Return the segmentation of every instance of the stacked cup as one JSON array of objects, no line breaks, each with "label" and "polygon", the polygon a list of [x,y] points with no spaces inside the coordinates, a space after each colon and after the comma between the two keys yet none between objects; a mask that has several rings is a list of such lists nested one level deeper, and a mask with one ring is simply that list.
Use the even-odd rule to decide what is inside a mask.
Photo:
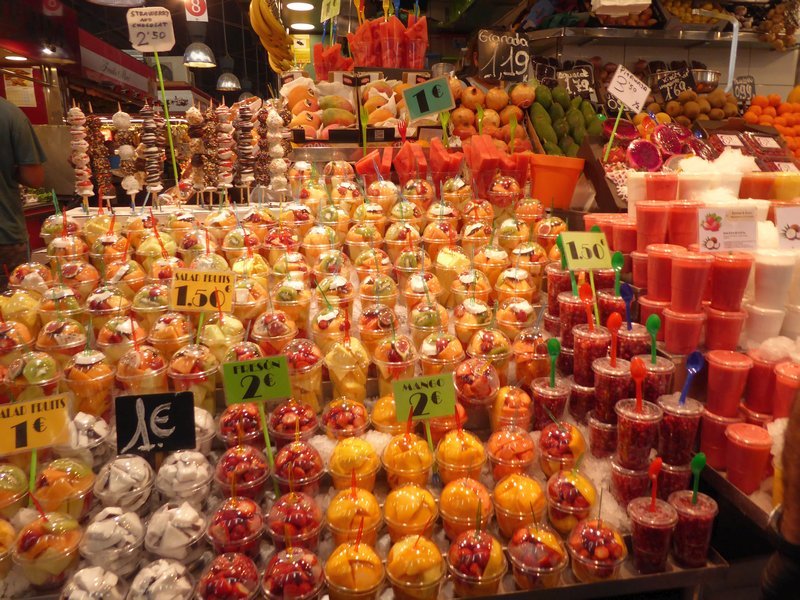
[{"label": "stacked cup", "polygon": [[741,309],[743,296],[754,260],[752,255],[742,252],[714,253],[711,266],[709,283],[711,295],[711,303],[706,309],[706,338],[705,342],[707,350],[736,350],[747,313]]},{"label": "stacked cup", "polygon": [[748,318],[745,330],[747,341],[751,343],[760,343],[765,340],[779,335],[787,312],[785,308],[789,301],[794,272],[797,262],[797,256],[792,250],[763,250],[756,253],[755,257],[754,302],[744,307],[748,314]]},{"label": "stacked cup", "polygon": [[708,254],[684,250],[672,254],[671,260],[670,299],[670,307],[664,309],[665,350],[671,354],[687,355],[699,346],[705,315],[702,309],[703,299],[709,276],[709,272],[714,258]]}]

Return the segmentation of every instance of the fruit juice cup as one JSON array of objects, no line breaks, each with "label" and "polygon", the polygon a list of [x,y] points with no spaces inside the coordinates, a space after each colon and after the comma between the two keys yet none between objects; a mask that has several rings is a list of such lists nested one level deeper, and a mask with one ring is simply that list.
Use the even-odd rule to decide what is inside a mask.
[{"label": "fruit juice cup", "polygon": [[595,408],[596,402],[594,386],[582,386],[574,382],[574,377],[569,377],[571,391],[568,404],[568,413],[579,423],[586,424],[586,415]]},{"label": "fruit juice cup", "polygon": [[663,244],[666,240],[669,218],[669,213],[670,203],[662,201],[638,201],[636,206],[637,250],[641,252],[645,250],[650,244]]},{"label": "fruit juice cup", "polygon": [[562,349],[567,348],[572,349],[574,344],[573,329],[575,326],[587,323],[587,317],[585,307],[583,302],[578,296],[574,296],[571,291],[559,293],[558,297],[560,328]]},{"label": "fruit juice cup", "polygon": [[744,417],[738,413],[731,417],[720,416],[705,408],[701,418],[700,437],[700,451],[706,454],[707,464],[711,467],[720,470],[725,470],[727,463],[727,440],[725,433],[727,426],[744,422]]},{"label": "fruit juice cup", "polygon": [[644,400],[655,403],[660,396],[673,392],[672,391],[673,380],[676,368],[674,363],[670,360],[663,357],[657,356],[654,364],[650,354],[639,356],[645,362],[646,373],[643,385],[643,396]]},{"label": "fruit juice cup", "polygon": [[624,322],[618,331],[618,357],[628,361],[637,355],[644,354],[650,351],[651,343],[650,336],[645,326],[639,323],[632,322],[630,330]]},{"label": "fruit juice cup", "polygon": [[626,313],[625,308],[625,304],[621,296],[614,295],[614,289],[605,289],[597,291],[597,303],[600,320],[601,323],[606,323],[609,316],[614,312],[618,312],[624,318]]},{"label": "fruit juice cup", "polygon": [[568,270],[561,268],[560,263],[556,262],[551,262],[545,268],[545,273],[547,281],[547,312],[554,316],[559,316],[559,305],[558,296],[563,292],[571,292],[571,283]]},{"label": "fruit juice cup", "polygon": [[744,418],[745,422],[748,423],[759,426],[766,429],[770,423],[774,421],[773,415],[771,414],[757,412],[750,409],[743,403],[740,406],[740,413]]},{"label": "fruit juice cup", "polygon": [[705,320],[705,313],[685,313],[676,311],[670,308],[666,308],[663,313],[664,317],[665,343],[664,347],[667,353],[682,355],[686,355],[697,349],[699,345]]},{"label": "fruit juice cup", "polygon": [[766,429],[749,423],[736,423],[728,426],[725,431],[727,442],[726,459],[728,480],[743,492],[748,495],[759,489],[761,482],[766,475],[766,470],[769,463],[770,451],[772,444],[772,437]]},{"label": "fruit juice cup", "polygon": [[706,566],[714,519],[718,511],[717,503],[706,494],[698,493],[696,503],[692,502],[693,492],[689,490],[673,492],[668,501],[677,512],[678,521],[675,527],[672,538],[672,556],[679,565],[688,568],[697,568]]},{"label": "fruit juice cup", "polygon": [[733,351],[737,348],[747,315],[747,311],[724,311],[707,306],[705,309],[706,315],[704,343],[707,350],[724,350]]},{"label": "fruit juice cup", "polygon": [[58,513],[50,513],[36,519],[21,530],[12,551],[12,557],[14,564],[34,589],[42,591],[54,590],[61,587],[77,567],[80,559],[78,549],[82,534],[79,524],[71,517]]},{"label": "fruit juice cup", "polygon": [[617,402],[630,396],[631,385],[630,362],[626,360],[618,358],[615,366],[611,366],[610,358],[604,357],[595,360],[592,364],[594,375],[595,401],[594,418],[603,423],[614,424],[618,421],[614,408]]},{"label": "fruit juice cup", "polygon": [[779,363],[775,368],[775,380],[773,410],[772,414],[775,419],[790,417],[793,405],[798,396],[798,390],[800,390],[800,364],[792,362]]},{"label": "fruit juice cup", "polygon": [[590,451],[595,458],[605,458],[611,456],[616,452],[617,442],[617,425],[605,423],[595,418],[593,410],[587,414]]},{"label": "fruit juice cup", "polygon": [[[507,563],[499,542],[484,530],[466,532],[452,543],[447,555],[450,573],[452,578],[456,597],[466,598],[496,595],[507,570]],[[465,570],[472,574],[465,574]]]},{"label": "fruit juice cup", "polygon": [[671,277],[671,309],[677,312],[692,313],[697,313],[700,309],[710,270],[714,259],[710,254],[686,251],[673,254],[672,258]]},{"label": "fruit juice cup", "polygon": [[673,258],[679,253],[684,253],[685,249],[679,246],[661,243],[648,246],[646,250],[648,256],[647,277],[647,297],[653,300],[667,302],[671,301],[672,285],[671,281],[672,275],[672,266]]},{"label": "fruit juice cup", "polygon": [[550,387],[550,377],[543,377],[533,381],[531,387],[531,395],[533,403],[533,430],[540,430],[552,421],[548,412],[558,419],[563,416],[570,394],[570,386],[568,380],[560,377],[556,377],[555,386]]},{"label": "fruit juice cup", "polygon": [[623,252],[623,254],[629,254],[636,249],[637,237],[636,220],[619,220],[612,223],[612,245],[615,251]]},{"label": "fruit juice cup", "polygon": [[743,252],[725,252],[713,254],[714,259],[711,267],[709,285],[711,293],[711,306],[716,309],[727,311],[737,311],[741,310],[742,299],[748,282],[749,276],[754,260],[753,255]]},{"label": "fruit juice cup", "polygon": [[696,438],[703,410],[702,404],[691,398],[686,398],[684,405],[679,403],[679,394],[661,396],[657,402],[663,413],[663,418],[661,422],[658,449],[658,453],[665,463],[676,465],[688,464],[693,456]]},{"label": "fruit juice cup", "polygon": [[760,349],[756,348],[749,351],[746,355],[752,360],[751,369],[747,375],[745,393],[746,405],[753,411],[772,414],[774,406],[775,383],[776,379],[775,367],[786,359],[771,360]]},{"label": "fruit juice cup", "polygon": [[679,178],[676,173],[666,172],[658,172],[654,173],[644,173],[645,187],[645,196],[648,200],[673,201],[678,197],[678,186]]},{"label": "fruit juice cup", "polygon": [[646,288],[648,280],[648,256],[646,252],[635,251],[630,253],[631,261],[631,266],[632,282],[635,287],[642,288]]},{"label": "fruit juice cup", "polygon": [[744,308],[747,313],[747,318],[745,324],[745,337],[748,343],[753,344],[759,344],[770,338],[778,336],[780,334],[787,311],[784,309],[774,309],[758,306],[754,304],[748,304]]},{"label": "fruit juice cup", "polygon": [[592,369],[592,363],[599,358],[605,357],[608,353],[611,340],[611,332],[603,326],[597,326],[592,329],[587,325],[579,325],[573,328],[574,345],[573,346],[574,354],[573,377],[576,384],[583,386],[594,386],[594,377]]},{"label": "fruit juice cup", "polygon": [[555,472],[547,481],[547,490],[548,517],[553,528],[561,534],[566,535],[582,520],[588,518],[597,498],[597,492],[591,481],[580,473],[573,470]]},{"label": "fruit juice cup", "polygon": [[791,288],[793,272],[796,264],[797,258],[794,252],[790,250],[763,250],[755,253],[755,272],[754,285],[755,305],[770,309],[783,309],[789,298],[789,292]]},{"label": "fruit juice cup", "polygon": [[636,412],[636,399],[626,399],[617,403],[615,409],[617,416],[618,431],[617,460],[621,466],[630,469],[646,469],[649,465],[651,449],[657,448],[660,423],[663,417],[663,411],[658,405],[647,401],[642,402],[642,412]]},{"label": "fruit juice cup", "polygon": [[662,500],[667,500],[672,493],[676,491],[686,490],[691,488],[691,481],[692,477],[691,466],[687,464],[683,465],[671,465],[667,463],[662,463],[662,467],[659,473],[658,482],[658,497]]},{"label": "fruit juice cup", "polygon": [[676,509],[666,501],[657,499],[654,507],[651,506],[651,500],[647,497],[637,497],[627,505],[627,513],[631,521],[631,541],[634,566],[642,574],[657,573],[665,571],[667,558],[670,550],[671,538],[678,520],[678,515]]},{"label": "fruit juice cup", "polygon": [[[740,400],[745,390],[745,386],[750,382],[750,373],[754,366],[755,362],[751,356],[727,350],[714,350],[706,353],[707,371],[707,398],[706,405],[708,410],[717,415],[725,417],[733,417],[738,414]],[[755,410],[772,407],[761,400],[761,394],[766,390],[753,388],[758,394],[759,401],[751,409]],[[754,374],[752,383],[755,387],[758,378],[770,373],[765,369]],[[768,367],[771,372],[772,362]]]},{"label": "fruit juice cup", "polygon": [[636,470],[628,469],[620,465],[615,458],[611,458],[611,484],[610,488],[612,495],[617,501],[621,507],[626,507],[630,501],[641,496],[649,496],[650,485],[650,481],[647,469]]},{"label": "fruit juice cup", "polygon": [[681,200],[670,203],[669,210],[667,239],[669,243],[687,248],[692,244],[698,243],[699,235],[699,228],[698,213],[703,203],[696,201]]}]

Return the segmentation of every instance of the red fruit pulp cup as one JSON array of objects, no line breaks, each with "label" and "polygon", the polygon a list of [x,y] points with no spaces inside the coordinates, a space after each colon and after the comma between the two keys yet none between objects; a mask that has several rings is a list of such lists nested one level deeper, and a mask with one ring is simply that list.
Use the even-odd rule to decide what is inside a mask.
[{"label": "red fruit pulp cup", "polygon": [[747,355],[727,350],[714,350],[706,353],[707,370],[708,374],[707,383],[707,409],[717,415],[724,417],[734,417],[738,415],[740,401],[755,361]]},{"label": "red fruit pulp cup", "polygon": [[625,322],[618,331],[618,351],[617,356],[622,359],[629,360],[636,355],[645,354],[650,351],[651,342],[649,333],[644,325],[633,322],[629,330]]},{"label": "red fruit pulp cup", "polygon": [[690,488],[692,475],[690,465],[671,465],[667,463],[662,463],[662,467],[659,473],[657,491],[658,499],[667,500],[672,493],[676,491],[685,490]]},{"label": "red fruit pulp cup", "polygon": [[676,199],[678,194],[678,174],[671,172],[666,172],[662,173],[645,173],[645,196],[648,200],[661,201],[672,201]]},{"label": "red fruit pulp cup", "polygon": [[727,442],[726,458],[728,480],[746,494],[751,494],[757,490],[766,474],[772,443],[772,438],[767,430],[759,426],[748,423],[736,423],[728,426],[725,431]]},{"label": "red fruit pulp cup", "polygon": [[599,315],[601,324],[607,323],[608,317],[614,312],[618,312],[624,319],[626,314],[624,301],[621,296],[614,295],[613,287],[609,289],[602,289],[597,292],[597,302]]},{"label": "red fruit pulp cup", "polygon": [[631,520],[631,538],[634,566],[641,573],[656,573],[665,571],[673,531],[678,521],[678,515],[676,509],[666,501],[656,499],[655,510],[652,510],[650,497],[640,497],[631,501],[627,506],[628,515]]},{"label": "red fruit pulp cup", "polygon": [[611,456],[616,452],[617,440],[617,425],[605,423],[595,418],[594,411],[587,413],[589,432],[589,440],[591,455],[597,458],[605,458]]},{"label": "red fruit pulp cup", "polygon": [[631,386],[630,363],[626,360],[618,358],[616,365],[612,367],[608,357],[604,357],[595,360],[592,364],[592,369],[594,373],[595,399],[594,417],[600,422],[613,424],[617,422],[617,416],[614,408],[617,402],[630,396]]},{"label": "red fruit pulp cup", "polygon": [[694,453],[695,442],[703,409],[702,405],[694,399],[687,398],[682,406],[679,401],[680,393],[670,395],[665,395],[658,399],[658,404],[663,412],[663,417],[660,427],[658,450],[659,455],[667,464],[682,465],[689,463]]},{"label": "red fruit pulp cup", "polygon": [[702,493],[697,494],[697,503],[692,503],[692,491],[673,492],[668,501],[678,513],[678,520],[672,538],[672,556],[681,566],[693,568],[706,566],[708,552],[714,519],[718,511],[717,503],[710,497]]},{"label": "red fruit pulp cup", "polygon": [[634,470],[625,468],[613,457],[611,460],[611,492],[613,496],[622,507],[626,506],[634,499],[641,496],[648,495],[650,487],[650,481],[647,469]]},{"label": "red fruit pulp cup", "polygon": [[774,421],[773,415],[765,413],[756,412],[750,409],[742,402],[739,407],[740,413],[745,422],[765,428]]},{"label": "red fruit pulp cup", "polygon": [[682,355],[686,355],[692,352],[699,346],[705,319],[705,313],[686,313],[667,308],[664,312],[665,349],[668,353]]},{"label": "red fruit pulp cup", "polygon": [[698,213],[702,203],[695,201],[684,200],[672,202],[669,208],[668,230],[667,237],[669,243],[681,246],[687,248],[694,243],[698,243],[699,233]]},{"label": "red fruit pulp cup", "polygon": [[644,400],[655,403],[659,397],[672,392],[672,384],[675,371],[675,365],[671,360],[658,356],[653,364],[651,355],[641,355],[639,356],[645,364],[646,372],[643,384],[643,396]]},{"label": "red fruit pulp cup", "polygon": [[595,283],[595,289],[599,290],[602,289],[613,289],[615,282],[615,272],[613,268],[605,268],[603,269],[595,269],[591,272]]},{"label": "red fruit pulp cup", "polygon": [[648,261],[647,253],[645,252],[634,251],[630,253],[632,278],[633,285],[640,288],[645,288],[647,285]]},{"label": "red fruit pulp cup", "polygon": [[672,289],[671,285],[672,269],[672,261],[676,254],[686,251],[681,247],[674,245],[660,243],[647,246],[646,251],[648,256],[647,277],[647,294],[650,299],[670,302]]},{"label": "red fruit pulp cup", "polygon": [[[653,299],[648,296],[640,296],[637,300],[639,307],[639,320],[642,325],[645,325],[648,317],[652,314],[656,314],[660,318],[663,324],[663,314],[665,309],[669,307],[669,302]],[[658,331],[656,337],[657,341],[663,341],[665,333],[663,325]]]},{"label": "red fruit pulp cup", "polygon": [[800,391],[800,364],[791,362],[779,363],[775,368],[775,387],[773,411],[773,415],[774,419],[789,417],[794,403],[798,398],[798,391]]},{"label": "red fruit pulp cup", "polygon": [[629,469],[646,469],[649,464],[651,450],[657,447],[660,423],[663,417],[663,412],[657,405],[651,402],[643,401],[641,412],[636,412],[636,399],[626,399],[617,403],[615,407],[617,415],[618,433],[616,461],[622,466]]},{"label": "red fruit pulp cup", "polygon": [[593,386],[586,386],[580,385],[574,382],[574,378],[569,378],[571,390],[570,391],[568,410],[571,416],[579,423],[586,423],[586,416],[595,406],[595,390]]},{"label": "red fruit pulp cup", "polygon": [[533,381],[531,388],[531,394],[533,405],[533,430],[539,430],[552,421],[547,410],[557,419],[562,418],[570,393],[570,387],[567,380],[556,376],[555,387],[550,387],[550,377],[543,377]]},{"label": "red fruit pulp cup", "polygon": [[772,414],[775,388],[775,367],[784,360],[773,360],[769,358],[759,349],[753,349],[748,352],[748,356],[752,359],[752,368],[749,373],[745,393],[745,400],[749,409],[758,412]]},{"label": "red fruit pulp cup", "polygon": [[566,348],[562,347],[561,353],[559,354],[556,365],[558,372],[564,376],[568,376],[573,373],[574,363],[574,352],[572,348]]},{"label": "red fruit pulp cup", "polygon": [[704,344],[707,350],[726,350],[731,351],[736,350],[747,314],[745,311],[723,311],[708,306],[704,308],[706,313],[705,336]]},{"label": "red fruit pulp cup", "polygon": [[635,220],[619,220],[612,223],[612,238],[615,251],[619,251],[625,254],[629,254],[637,249],[637,232]]},{"label": "red fruit pulp cup", "polygon": [[592,386],[594,382],[594,375],[592,369],[592,364],[595,359],[604,357],[608,354],[611,341],[611,332],[603,326],[596,326],[591,331],[588,325],[579,325],[573,328],[574,345],[573,343],[574,357],[573,371],[574,381],[580,386]]},{"label": "red fruit pulp cup", "polygon": [[729,311],[737,311],[741,309],[742,300],[754,259],[753,255],[743,252],[727,252],[723,253],[715,253],[711,267],[709,284],[711,295],[711,305],[714,309]]},{"label": "red fruit pulp cup", "polygon": [[575,326],[587,323],[587,317],[585,307],[583,301],[577,296],[573,296],[571,291],[567,292],[563,292],[558,295],[561,341],[562,349],[567,348],[572,349],[574,344],[573,329]]},{"label": "red fruit pulp cup", "polygon": [[561,292],[566,292],[571,291],[571,283],[568,270],[561,269],[559,262],[551,262],[545,268],[545,274],[547,278],[547,309],[548,313],[554,316],[559,316],[559,310],[558,297]]},{"label": "red fruit pulp cup", "polygon": [[637,251],[644,251],[650,244],[663,244],[666,240],[670,203],[662,201],[641,201],[636,203]]},{"label": "red fruit pulp cup", "polygon": [[700,437],[700,449],[706,456],[708,466],[717,469],[725,469],[727,462],[726,450],[727,446],[727,441],[725,435],[726,428],[730,425],[743,422],[744,418],[738,414],[732,417],[727,417],[715,414],[705,409],[701,418]]},{"label": "red fruit pulp cup", "polygon": [[708,279],[713,257],[708,254],[687,251],[673,256],[671,271],[671,308],[677,312],[695,313],[700,311],[705,289]]}]

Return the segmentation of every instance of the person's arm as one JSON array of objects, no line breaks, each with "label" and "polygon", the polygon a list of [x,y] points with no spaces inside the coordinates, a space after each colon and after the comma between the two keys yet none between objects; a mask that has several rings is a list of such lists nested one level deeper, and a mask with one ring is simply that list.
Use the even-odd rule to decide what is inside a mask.
[{"label": "person's arm", "polygon": [[40,163],[35,165],[20,165],[18,168],[18,173],[17,180],[23,185],[32,188],[39,188],[43,186],[44,182],[44,167]]}]

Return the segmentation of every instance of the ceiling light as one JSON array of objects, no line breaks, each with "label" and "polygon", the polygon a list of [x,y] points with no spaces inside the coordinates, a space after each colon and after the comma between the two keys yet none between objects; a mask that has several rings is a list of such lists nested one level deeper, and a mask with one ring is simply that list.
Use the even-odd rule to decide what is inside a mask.
[{"label": "ceiling light", "polygon": [[219,77],[216,84],[216,88],[218,91],[229,92],[241,90],[241,85],[239,79],[234,73],[228,72],[224,72]]},{"label": "ceiling light", "polygon": [[26,57],[19,55],[7,55],[3,58],[6,60],[20,62],[25,61],[28,59]]},{"label": "ceiling light", "polygon": [[313,4],[306,2],[290,2],[285,6],[288,10],[301,12],[310,11],[314,8]]},{"label": "ceiling light", "polygon": [[188,45],[184,53],[184,58],[183,62],[185,66],[193,68],[212,68],[216,66],[216,63],[213,52],[205,43],[199,42],[193,42]]},{"label": "ceiling light", "polygon": [[300,31],[310,31],[315,29],[315,26],[313,24],[300,22],[301,23],[293,23],[290,27],[295,30]]}]

